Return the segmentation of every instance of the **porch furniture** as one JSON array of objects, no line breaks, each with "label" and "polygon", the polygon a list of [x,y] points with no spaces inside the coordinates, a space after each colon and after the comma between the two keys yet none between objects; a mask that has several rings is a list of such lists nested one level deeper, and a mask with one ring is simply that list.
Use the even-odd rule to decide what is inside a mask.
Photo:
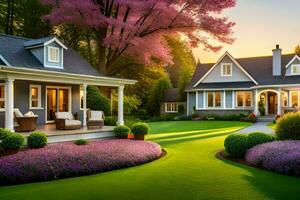
[{"label": "porch furniture", "polygon": [[37,122],[38,116],[33,114],[32,112],[24,115],[21,113],[19,109],[14,109],[15,124],[14,125],[17,132],[28,132],[35,131],[37,126]]},{"label": "porch furniture", "polygon": [[55,115],[55,119],[56,129],[61,130],[69,130],[80,129],[82,126],[81,121],[76,119],[71,112],[56,112]]},{"label": "porch furniture", "polygon": [[88,128],[97,127],[98,127],[102,128],[104,125],[104,120],[105,116],[103,111],[98,111],[88,110],[87,113],[87,124]]}]

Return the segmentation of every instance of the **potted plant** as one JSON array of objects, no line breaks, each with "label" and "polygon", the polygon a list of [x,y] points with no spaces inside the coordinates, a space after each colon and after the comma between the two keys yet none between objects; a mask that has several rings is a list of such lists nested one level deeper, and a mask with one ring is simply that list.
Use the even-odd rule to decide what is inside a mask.
[{"label": "potted plant", "polygon": [[130,128],[124,125],[120,125],[116,127],[113,130],[114,135],[118,138],[121,139],[127,139],[128,137],[129,132],[130,134]]},{"label": "potted plant", "polygon": [[144,140],[145,135],[149,133],[150,129],[148,125],[145,123],[138,122],[133,125],[131,131],[133,135],[134,133],[134,139],[139,140]]}]

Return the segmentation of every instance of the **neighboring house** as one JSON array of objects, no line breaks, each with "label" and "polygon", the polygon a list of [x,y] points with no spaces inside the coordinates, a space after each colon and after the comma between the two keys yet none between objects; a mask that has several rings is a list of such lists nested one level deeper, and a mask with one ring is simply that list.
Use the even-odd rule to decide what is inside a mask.
[{"label": "neighboring house", "polygon": [[294,54],[282,55],[282,51],[278,44],[273,51],[273,56],[242,58],[235,59],[227,51],[215,64],[200,64],[197,68],[191,81],[186,87],[187,97],[187,115],[198,114],[198,115],[215,114],[226,114],[246,112],[253,112],[258,115],[261,115],[259,105],[263,105],[266,115],[280,115],[284,112],[290,111],[300,107],[300,58]]},{"label": "neighboring house", "polygon": [[123,125],[123,89],[126,84],[134,84],[136,81],[102,76],[91,66],[73,50],[68,48],[55,37],[50,37],[38,39],[31,39],[0,34],[0,127],[5,127],[9,129],[14,129],[14,108],[18,108],[23,113],[31,111],[38,116],[38,124],[44,124],[53,122],[54,118],[54,113],[58,111],[62,111],[77,113],[84,126],[86,125],[86,87],[90,85],[110,87],[118,88],[119,100],[119,106],[118,123]]},{"label": "neighboring house", "polygon": [[178,114],[180,111],[180,107],[182,107],[182,111],[185,112],[186,108],[186,102],[182,101],[180,97],[179,90],[179,88],[171,88],[167,90],[166,89],[163,101],[160,106],[160,113],[161,115],[168,114]]}]

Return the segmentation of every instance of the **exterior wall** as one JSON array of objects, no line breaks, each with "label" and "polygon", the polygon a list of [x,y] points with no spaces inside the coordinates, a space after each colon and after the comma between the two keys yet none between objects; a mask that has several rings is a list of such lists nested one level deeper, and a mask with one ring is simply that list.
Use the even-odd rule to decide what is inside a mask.
[{"label": "exterior wall", "polygon": [[225,91],[226,93],[226,102],[225,107],[228,108],[234,108],[232,106],[234,105],[233,102],[234,99],[232,95],[233,91]]},{"label": "exterior wall", "polygon": [[[161,115],[168,114],[172,114],[176,115],[181,113],[176,112],[178,113],[166,112],[165,111],[165,103],[168,103],[166,102],[162,102],[160,105],[160,113]],[[171,102],[174,103],[178,103],[178,105],[180,105],[184,106],[184,112],[181,114],[185,114],[186,112],[186,102]],[[170,101],[169,103],[171,103]]]},{"label": "exterior wall", "polygon": [[295,61],[294,59],[294,62],[289,65],[286,70],[286,76],[293,76],[291,73],[291,65],[296,64],[300,64],[300,62],[297,58]]},{"label": "exterior wall", "polygon": [[[15,80],[14,85],[14,108],[18,108],[23,114],[31,110],[34,114],[38,115],[38,124],[45,124],[46,122],[46,104],[45,106],[46,98],[46,86],[71,86],[69,85],[62,84],[56,83],[45,83],[29,81],[25,81]],[[29,107],[30,84],[39,85],[41,85],[41,109],[34,109],[30,110]],[[80,86],[78,85],[71,85],[72,109],[72,113],[78,113],[80,119],[82,120],[83,113],[80,109]],[[5,112],[0,112],[0,127],[4,127],[5,119]]]},{"label": "exterior wall", "polygon": [[201,117],[209,115],[222,115],[220,116],[224,115],[235,114],[239,114],[243,113],[248,114],[249,112],[253,112],[253,110],[252,109],[246,110],[236,110],[232,109],[234,110],[197,110],[196,112],[199,117]]},{"label": "exterior wall", "polygon": [[44,65],[44,47],[38,47],[40,48],[31,49],[31,53]]},{"label": "exterior wall", "polygon": [[[225,56],[219,63],[209,74],[202,82],[205,83],[227,82],[247,82],[252,80],[242,71],[240,69],[228,56]],[[221,76],[221,64],[223,63],[232,63],[232,76],[226,77]]]},{"label": "exterior wall", "polygon": [[196,108],[196,92],[189,92],[188,95],[188,103],[187,101],[188,109],[188,115],[192,115],[194,111],[194,108]]},{"label": "exterior wall", "polygon": [[197,102],[198,100],[197,104],[198,102],[197,107],[200,108],[204,108],[204,103],[203,98],[204,92],[200,91],[197,92],[198,94]]}]

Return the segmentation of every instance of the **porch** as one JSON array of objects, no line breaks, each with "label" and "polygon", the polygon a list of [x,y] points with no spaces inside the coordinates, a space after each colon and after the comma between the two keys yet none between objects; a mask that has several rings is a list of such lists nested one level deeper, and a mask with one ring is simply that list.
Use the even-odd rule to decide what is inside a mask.
[{"label": "porch", "polygon": [[[101,128],[97,128],[89,129],[85,126],[80,129],[72,130],[57,130],[55,126],[55,124],[47,124],[43,125],[38,125],[37,130],[33,131],[34,132],[42,132],[46,134],[48,139],[48,143],[62,142],[65,141],[73,141],[79,139],[105,139],[113,137],[113,130],[114,126],[104,126]],[[21,133],[26,139],[32,132],[23,132]]]}]

